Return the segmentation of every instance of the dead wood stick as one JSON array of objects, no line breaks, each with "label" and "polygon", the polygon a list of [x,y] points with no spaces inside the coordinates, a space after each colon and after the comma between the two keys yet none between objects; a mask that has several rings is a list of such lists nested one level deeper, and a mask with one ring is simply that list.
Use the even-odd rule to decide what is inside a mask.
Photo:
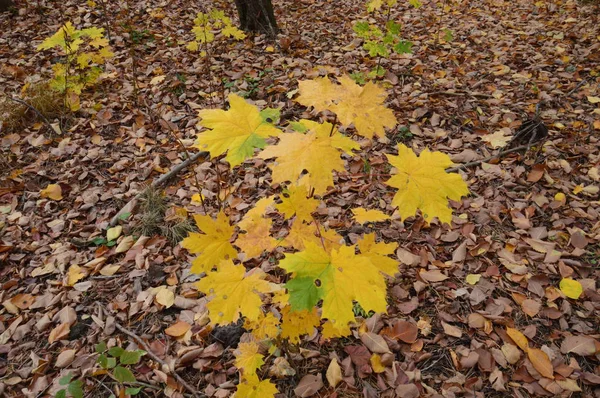
[{"label": "dead wood stick", "polygon": [[132,338],[144,349],[151,358],[160,364],[164,369],[168,369],[172,376],[183,386],[195,397],[200,398],[205,398],[206,396],[200,393],[180,376],[178,374],[175,370],[170,368],[166,362],[160,358],[154,353],[146,342],[139,336],[133,332],[124,327],[117,322],[115,322],[115,326],[118,330]]},{"label": "dead wood stick", "polygon": [[438,95],[459,96],[465,96],[465,95],[474,97],[479,98],[484,98],[488,99],[495,98],[492,96],[487,94],[481,93],[474,93],[463,91],[437,91],[439,92],[426,93],[424,94],[433,95]]},{"label": "dead wood stick", "polygon": [[483,163],[493,159],[502,157],[502,156],[513,152],[517,152],[524,149],[528,149],[529,145],[524,145],[505,150],[493,155],[480,160],[470,162],[462,164],[461,165],[449,168],[446,169],[446,172],[455,172],[461,169],[479,165]]},{"label": "dead wood stick", "polygon": [[[38,115],[47,126],[50,130],[53,133],[57,133],[50,122],[41,112],[31,105],[25,101],[18,98],[14,98],[9,96],[8,98],[15,102],[16,102],[23,105]],[[59,134],[62,134],[62,130],[59,126]]]},{"label": "dead wood stick", "polygon": [[[204,151],[196,153],[181,163],[180,163],[174,167],[168,172],[152,182],[151,185],[153,187],[159,187],[163,185],[171,178],[177,174],[182,170],[200,158],[206,157],[210,153]],[[118,221],[120,216],[125,213],[125,209],[128,209],[133,206],[134,202],[138,200],[144,192],[140,192],[116,213],[110,221],[108,225],[110,228],[116,225]]]}]

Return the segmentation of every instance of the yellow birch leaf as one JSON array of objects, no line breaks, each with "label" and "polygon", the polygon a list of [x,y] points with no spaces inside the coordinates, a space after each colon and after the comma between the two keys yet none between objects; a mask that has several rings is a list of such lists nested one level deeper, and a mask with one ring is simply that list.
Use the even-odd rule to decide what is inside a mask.
[{"label": "yellow birch leaf", "polygon": [[569,298],[577,300],[583,292],[583,288],[580,282],[570,278],[563,278],[560,282],[559,287],[562,292]]},{"label": "yellow birch leaf", "polygon": [[481,274],[468,274],[465,279],[468,284],[473,285],[477,284],[481,278]]},{"label": "yellow birch leaf", "polygon": [[420,209],[426,222],[431,222],[435,216],[443,223],[450,223],[452,219],[452,211],[448,204],[448,199],[459,201],[462,196],[468,195],[469,191],[467,185],[458,173],[448,173],[444,170],[453,164],[448,155],[438,152],[431,152],[426,149],[418,156],[409,148],[402,144],[398,144],[398,156],[387,155],[390,164],[396,168],[396,174],[385,183],[399,190],[393,198],[392,205],[397,206],[400,214],[403,219],[414,215]]},{"label": "yellow birch leaf", "polygon": [[515,342],[517,346],[523,350],[525,352],[527,352],[529,348],[528,345],[528,340],[525,335],[522,334],[519,330],[509,327],[507,327],[506,331],[509,337]]},{"label": "yellow birch leaf", "polygon": [[174,293],[165,286],[160,286],[156,294],[155,298],[158,303],[166,307],[166,308],[170,308],[174,303],[175,298]]},{"label": "yellow birch leaf", "polygon": [[335,358],[332,358],[330,363],[326,372],[326,378],[329,383],[331,387],[335,388],[343,379],[341,368],[339,364]]},{"label": "yellow birch leaf", "polygon": [[379,210],[369,210],[362,208],[356,208],[351,210],[356,221],[361,224],[372,222],[380,222],[385,221],[390,219],[390,216]]},{"label": "yellow birch leaf", "polygon": [[123,229],[122,226],[118,226],[110,228],[109,228],[106,233],[107,239],[108,241],[112,241],[118,238],[121,234]]},{"label": "yellow birch leaf", "polygon": [[255,342],[250,342],[246,343],[240,343],[235,355],[236,359],[234,363],[237,368],[242,371],[243,377],[246,378],[253,375],[256,375],[256,371],[264,364],[263,355],[258,352],[259,348],[258,344]]},{"label": "yellow birch leaf", "polygon": [[247,159],[254,156],[255,148],[264,148],[266,144],[265,138],[271,136],[276,137],[280,135],[281,131],[271,124],[263,120],[257,107],[248,103],[241,97],[235,94],[229,94],[230,109],[226,111],[222,110],[202,110],[198,113],[201,120],[198,125],[210,129],[199,133],[195,146],[201,150],[209,151],[213,158],[228,152],[225,158],[233,168]]},{"label": "yellow birch leaf", "polygon": [[67,284],[68,286],[72,286],[80,280],[86,276],[86,273],[82,272],[82,268],[79,266],[75,264],[74,264],[69,267],[67,274]]},{"label": "yellow birch leaf", "polygon": [[198,274],[209,271],[223,260],[232,259],[237,256],[237,251],[232,245],[230,241],[236,228],[230,225],[228,217],[222,210],[218,215],[216,220],[207,215],[193,215],[198,227],[203,233],[192,233],[182,241],[181,245],[192,253],[199,255],[192,263],[191,272]]},{"label": "yellow birch leaf", "polygon": [[56,184],[49,184],[46,188],[40,191],[40,194],[41,198],[48,198],[55,201],[59,201],[62,200],[62,189],[60,185]]},{"label": "yellow birch leaf", "polygon": [[587,96],[588,101],[592,104],[595,104],[600,103],[600,97],[594,96]]},{"label": "yellow birch leaf", "polygon": [[381,356],[378,354],[374,353],[370,358],[371,367],[375,373],[381,373],[385,372],[386,368],[385,365],[382,364],[381,360]]},{"label": "yellow birch leaf", "polygon": [[207,305],[212,325],[234,323],[239,319],[240,313],[252,321],[257,321],[261,314],[262,301],[259,294],[269,292],[271,288],[268,282],[264,280],[264,274],[257,272],[250,275],[245,275],[245,267],[241,265],[234,265],[230,259],[220,264],[217,271],[210,272],[197,283],[198,290],[208,295],[210,301]]},{"label": "yellow birch leaf", "polygon": [[344,153],[350,154],[353,149],[360,149],[359,145],[349,138],[344,136],[329,123],[320,124],[309,120],[300,120],[300,124],[305,126],[309,131],[305,133],[295,132],[281,135],[278,145],[267,147],[258,157],[265,159],[277,158],[275,164],[270,166],[272,170],[272,178],[274,183],[282,183],[288,181],[296,183],[306,169],[309,173],[300,180],[300,184],[313,188],[316,194],[324,193],[328,187],[333,186],[333,171],[344,171],[344,162],[340,156]]}]

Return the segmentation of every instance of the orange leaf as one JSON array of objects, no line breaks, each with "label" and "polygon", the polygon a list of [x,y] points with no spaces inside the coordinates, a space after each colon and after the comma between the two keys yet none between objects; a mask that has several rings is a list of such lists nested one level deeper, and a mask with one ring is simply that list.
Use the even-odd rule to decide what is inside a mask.
[{"label": "orange leaf", "polygon": [[51,331],[47,341],[51,344],[56,341],[60,340],[68,336],[68,335],[70,331],[70,325],[67,323],[61,323],[60,325],[56,327]]},{"label": "orange leaf", "polygon": [[169,327],[170,328],[165,329],[165,333],[170,336],[175,337],[180,337],[184,335],[191,327],[191,325],[186,322],[182,321],[179,321],[174,324]]},{"label": "orange leaf", "polygon": [[533,366],[542,376],[550,379],[554,379],[553,372],[553,366],[547,354],[541,350],[533,348],[529,348],[527,352],[529,360],[530,360]]}]

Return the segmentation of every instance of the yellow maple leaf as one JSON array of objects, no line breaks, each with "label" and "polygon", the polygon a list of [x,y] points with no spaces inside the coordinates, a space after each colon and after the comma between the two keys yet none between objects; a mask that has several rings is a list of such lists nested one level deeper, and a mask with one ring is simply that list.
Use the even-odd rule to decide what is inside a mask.
[{"label": "yellow maple leaf", "polygon": [[246,330],[251,330],[252,335],[258,340],[269,339],[275,338],[279,333],[279,320],[273,315],[275,314],[269,312],[265,315],[260,315],[258,321],[250,321],[246,319],[244,326]]},{"label": "yellow maple leaf", "polygon": [[362,256],[366,257],[371,261],[372,265],[379,269],[382,272],[390,276],[394,276],[398,271],[399,262],[389,257],[389,255],[393,255],[398,246],[396,243],[375,242],[375,233],[370,234],[366,234],[358,243]]},{"label": "yellow maple leaf", "polygon": [[265,251],[269,252],[278,246],[278,241],[271,236],[270,230],[272,226],[272,220],[268,218],[263,218],[261,217],[245,228],[248,232],[244,234],[239,234],[234,244],[239,247],[242,252],[246,254],[246,259],[257,257]]},{"label": "yellow maple leaf", "polygon": [[268,380],[259,381],[258,377],[255,375],[249,377],[238,384],[236,392],[233,397],[236,398],[274,398],[278,391],[275,385]]},{"label": "yellow maple leaf", "polygon": [[334,248],[339,248],[341,245],[340,241],[343,238],[333,230],[320,226],[318,228],[316,222],[304,223],[299,220],[295,220],[293,223],[288,235],[284,239],[282,245],[292,247],[298,250],[303,250],[308,242],[311,242],[317,245],[325,247],[328,251]]},{"label": "yellow maple leaf", "polygon": [[382,0],[371,0],[367,3],[366,7],[368,12],[373,12],[373,11],[381,9],[383,2]]},{"label": "yellow maple leaf", "polygon": [[385,128],[391,128],[395,127],[397,122],[392,110],[385,107],[384,103],[387,96],[385,89],[372,82],[368,82],[364,87],[359,86],[348,76],[343,76],[339,79],[343,89],[342,94],[337,103],[330,108],[336,114],[343,125],[347,125],[354,124],[357,134],[372,139],[374,135],[381,136],[385,135]]},{"label": "yellow maple leaf", "polygon": [[237,255],[237,250],[231,245],[230,241],[235,229],[229,222],[229,218],[222,210],[218,215],[216,220],[209,216],[197,215],[193,215],[198,227],[204,234],[192,233],[182,241],[181,245],[192,253],[200,255],[192,262],[191,272],[199,274],[210,271],[213,267],[218,265],[222,260],[231,259]]},{"label": "yellow maple leaf", "polygon": [[258,352],[260,346],[255,342],[250,342],[246,343],[240,343],[235,355],[236,359],[234,363],[237,368],[241,371],[245,379],[249,376],[256,375],[256,371],[264,364],[263,355]]},{"label": "yellow maple leaf", "polygon": [[402,144],[398,144],[398,156],[387,155],[390,164],[396,168],[396,174],[385,183],[399,190],[392,200],[392,205],[397,206],[400,216],[404,219],[414,215],[420,209],[425,220],[429,222],[436,216],[442,223],[450,223],[452,218],[452,211],[448,204],[448,198],[457,201],[463,196],[469,193],[467,185],[458,173],[448,173],[444,170],[453,164],[448,155],[438,152],[431,152],[426,149],[418,156],[409,148]]},{"label": "yellow maple leaf", "polygon": [[312,334],[314,330],[320,323],[320,319],[316,308],[306,309],[296,311],[292,311],[291,306],[287,306],[281,309],[282,316],[281,329],[281,337],[288,340],[294,344],[298,344],[300,341],[299,337],[305,334]]},{"label": "yellow maple leaf", "polygon": [[375,210],[373,209],[369,210],[362,208],[356,208],[351,210],[356,221],[361,224],[372,222],[379,222],[388,220],[391,217],[379,210]]},{"label": "yellow maple leaf", "polygon": [[312,220],[312,214],[317,208],[319,204],[319,201],[313,198],[308,198],[308,192],[306,186],[294,184],[285,189],[284,189],[281,198],[282,203],[276,205],[276,209],[288,219],[295,215],[297,221],[308,221]]},{"label": "yellow maple leaf", "polygon": [[325,339],[329,339],[342,337],[349,336],[351,332],[349,324],[343,325],[334,324],[328,320],[323,324],[322,331],[322,337]]},{"label": "yellow maple leaf", "polygon": [[385,132],[385,127],[392,128],[396,125],[397,121],[392,111],[384,106],[387,95],[383,88],[372,82],[367,83],[364,87],[359,86],[348,76],[339,77],[340,85],[333,84],[327,77],[319,78],[312,80],[299,82],[299,95],[296,101],[305,106],[313,106],[316,111],[329,110],[336,113],[342,125],[354,125],[358,134],[371,139],[374,135],[383,136]]},{"label": "yellow maple leaf", "polygon": [[309,173],[300,180],[300,184],[305,184],[309,187],[313,188],[316,194],[324,193],[329,186],[333,186],[333,171],[344,171],[344,162],[339,155],[343,153],[351,153],[351,150],[360,148],[358,144],[349,138],[344,136],[329,123],[320,124],[309,120],[301,120],[299,123],[309,129],[307,133],[296,132],[280,135],[280,142],[276,145],[267,148],[258,156],[263,159],[277,158],[276,164],[271,166],[273,183],[282,183],[286,181],[296,182],[305,170]]},{"label": "yellow maple leaf", "polygon": [[259,148],[263,149],[266,145],[265,138],[271,136],[275,137],[280,135],[281,131],[271,124],[263,120],[257,107],[248,103],[241,97],[235,94],[229,94],[230,109],[226,111],[218,109],[199,110],[198,115],[202,119],[197,125],[211,130],[200,132],[194,146],[202,150],[209,151],[212,157],[219,156],[227,152],[226,159],[233,168],[247,159],[254,156],[254,149]]},{"label": "yellow maple leaf", "polygon": [[241,229],[247,231],[251,230],[252,226],[261,219],[262,219],[268,208],[272,205],[274,200],[273,196],[269,196],[271,197],[263,198],[256,202],[254,206],[246,213],[242,219],[238,224]]},{"label": "yellow maple leaf", "polygon": [[256,272],[245,276],[245,267],[241,265],[234,265],[230,259],[221,263],[216,271],[210,272],[196,284],[199,290],[209,296],[210,301],[207,305],[212,325],[234,323],[239,319],[240,313],[251,321],[257,321],[261,314],[262,300],[258,293],[268,293],[271,289],[269,283],[264,280],[264,273]]},{"label": "yellow maple leaf", "polygon": [[384,278],[379,269],[373,265],[370,259],[361,255],[355,255],[355,246],[343,246],[328,253],[321,247],[309,242],[304,250],[298,253],[288,254],[280,262],[279,266],[293,275],[286,285],[290,295],[290,303],[293,310],[311,309],[322,299],[322,317],[328,319],[339,328],[354,320],[353,307],[353,301],[357,301],[365,311],[386,312],[386,286]]}]

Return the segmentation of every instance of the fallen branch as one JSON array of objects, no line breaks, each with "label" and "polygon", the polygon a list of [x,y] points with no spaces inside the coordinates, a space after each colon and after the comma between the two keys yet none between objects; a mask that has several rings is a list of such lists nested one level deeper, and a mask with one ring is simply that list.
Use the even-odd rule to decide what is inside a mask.
[{"label": "fallen branch", "polygon": [[178,383],[185,387],[194,397],[201,398],[206,398],[206,396],[200,393],[180,376],[178,374],[175,370],[170,368],[166,362],[160,358],[154,353],[146,342],[139,336],[133,332],[124,327],[117,322],[115,322],[115,326],[118,330],[132,338],[147,352],[148,356],[157,362],[164,368],[161,369],[168,369],[172,376],[176,379]]},{"label": "fallen branch", "polygon": [[455,172],[468,167],[475,166],[479,165],[493,159],[502,157],[504,155],[511,153],[520,151],[524,149],[528,149],[530,147],[530,143],[526,145],[523,145],[513,148],[502,151],[494,155],[487,157],[483,159],[462,164],[458,166],[453,167],[446,169],[446,172]]},{"label": "fallen branch", "polygon": [[47,126],[53,134],[54,133],[62,134],[62,131],[59,126],[59,131],[57,132],[52,125],[48,119],[39,111],[34,107],[25,101],[18,98],[14,98],[9,96],[8,98],[13,101],[23,105],[38,115]]},{"label": "fallen branch", "polygon": [[[150,187],[159,187],[163,185],[171,178],[177,174],[182,170],[200,158],[206,157],[210,153],[204,151],[196,153],[181,163],[174,167],[168,172],[152,182]],[[142,196],[143,192],[140,192],[133,198],[115,214],[109,222],[108,227],[112,227],[116,225],[118,221],[122,214],[126,212],[126,208],[131,210],[134,206],[134,203]]]},{"label": "fallen branch", "polygon": [[477,98],[482,98],[489,99],[494,98],[494,97],[488,94],[480,93],[474,93],[463,91],[437,91],[439,92],[425,93],[431,96],[434,95],[438,95],[459,96],[466,96],[464,95],[471,96]]}]

